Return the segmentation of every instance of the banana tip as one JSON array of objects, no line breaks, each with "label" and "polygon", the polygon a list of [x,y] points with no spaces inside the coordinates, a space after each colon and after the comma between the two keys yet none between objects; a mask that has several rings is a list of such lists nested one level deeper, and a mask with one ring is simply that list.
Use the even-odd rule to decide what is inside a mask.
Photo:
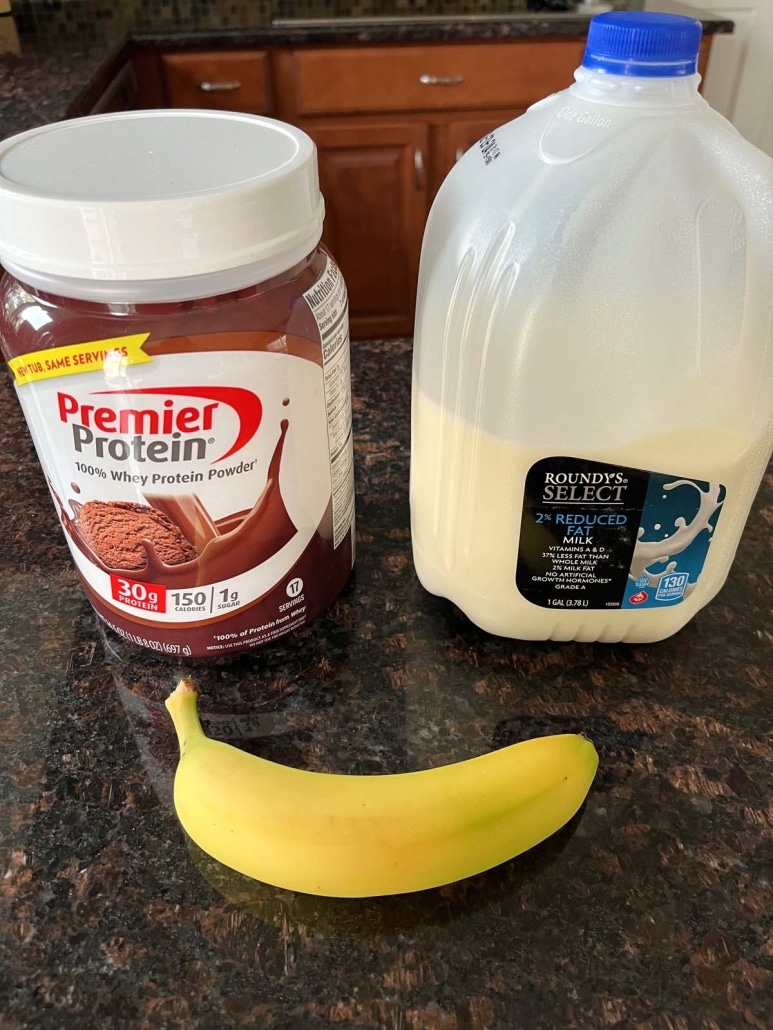
[{"label": "banana tip", "polygon": [[178,682],[174,690],[166,699],[166,706],[169,707],[169,703],[174,699],[178,700],[187,695],[192,695],[197,696],[197,692],[192,680],[190,677],[183,677]]},{"label": "banana tip", "polygon": [[593,741],[584,732],[580,732],[578,735],[583,741],[584,743],[588,745],[595,751],[597,751]]},{"label": "banana tip", "polygon": [[583,742],[584,749],[592,755],[592,761],[594,773],[598,768],[600,759],[598,752],[592,740],[584,733],[580,733],[579,735]]}]

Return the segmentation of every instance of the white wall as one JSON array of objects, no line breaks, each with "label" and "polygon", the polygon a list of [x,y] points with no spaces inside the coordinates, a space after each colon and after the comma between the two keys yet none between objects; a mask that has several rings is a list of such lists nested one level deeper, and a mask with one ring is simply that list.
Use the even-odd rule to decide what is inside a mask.
[{"label": "white wall", "polygon": [[718,35],[714,36],[704,91],[704,95],[711,105],[731,120],[744,136],[773,156],[773,0],[727,0],[715,6],[705,0],[681,0],[689,5],[734,20],[736,28],[733,35]]}]

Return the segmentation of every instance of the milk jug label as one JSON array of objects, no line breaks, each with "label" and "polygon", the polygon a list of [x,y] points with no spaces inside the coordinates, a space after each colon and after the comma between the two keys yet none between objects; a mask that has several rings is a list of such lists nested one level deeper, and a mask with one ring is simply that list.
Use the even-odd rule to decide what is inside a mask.
[{"label": "milk jug label", "polygon": [[679,604],[694,589],[703,568],[725,497],[724,485],[620,466],[565,457],[550,457],[535,463],[527,473],[516,572],[516,584],[521,594],[533,604],[549,608],[630,609],[660,608]]}]

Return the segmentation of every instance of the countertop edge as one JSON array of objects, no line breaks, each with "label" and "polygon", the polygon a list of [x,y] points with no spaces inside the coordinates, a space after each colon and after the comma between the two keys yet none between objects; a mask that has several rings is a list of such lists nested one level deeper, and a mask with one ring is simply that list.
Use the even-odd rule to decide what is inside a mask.
[{"label": "countertop edge", "polygon": [[[478,40],[499,40],[510,41],[519,39],[581,37],[586,35],[590,18],[581,16],[552,19],[535,13],[533,18],[525,18],[515,21],[500,19],[473,22],[450,19],[442,24],[414,23],[408,21],[402,25],[386,24],[358,24],[287,27],[266,26],[251,28],[216,30],[148,31],[134,30],[128,34],[128,41],[139,45],[176,47],[211,43],[260,44],[280,46],[348,43],[473,41]],[[720,17],[700,17],[705,35],[732,34],[736,25],[731,19]]]}]

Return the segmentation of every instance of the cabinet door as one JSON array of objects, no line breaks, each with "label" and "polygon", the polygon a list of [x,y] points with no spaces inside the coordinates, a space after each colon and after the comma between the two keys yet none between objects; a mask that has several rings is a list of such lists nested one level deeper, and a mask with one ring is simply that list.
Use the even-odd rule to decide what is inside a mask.
[{"label": "cabinet door", "polygon": [[330,249],[342,270],[348,286],[352,335],[357,337],[408,335],[412,332],[419,255],[427,208],[428,190],[426,172],[428,129],[424,123],[387,122],[303,127],[317,143],[321,186],[327,204],[323,241]]},{"label": "cabinet door", "polygon": [[90,114],[98,114],[134,110],[138,104],[137,83],[132,65],[127,63],[112,80],[91,108]]},{"label": "cabinet door", "polygon": [[161,67],[168,107],[202,108],[264,114],[272,110],[268,57],[265,51],[242,51],[185,52],[161,54]]},{"label": "cabinet door", "polygon": [[495,129],[523,113],[523,108],[498,111],[469,118],[462,118],[452,121],[448,124],[436,127],[433,152],[431,193],[434,195],[453,166],[467,150]]}]

